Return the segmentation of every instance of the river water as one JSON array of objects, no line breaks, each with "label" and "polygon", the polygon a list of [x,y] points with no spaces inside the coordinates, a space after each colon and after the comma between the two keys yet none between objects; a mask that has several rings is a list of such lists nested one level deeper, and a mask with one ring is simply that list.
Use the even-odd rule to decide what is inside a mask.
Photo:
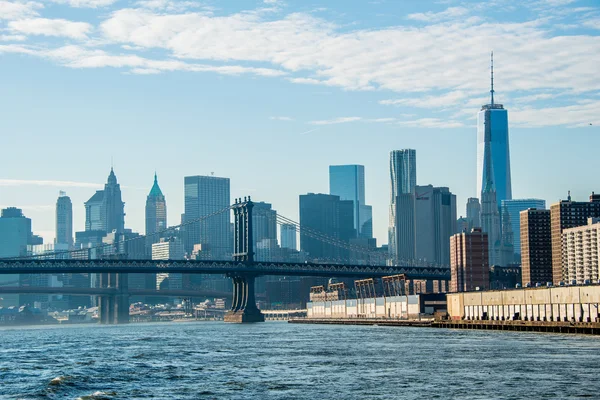
[{"label": "river water", "polygon": [[244,325],[227,324],[218,322],[134,324],[120,326],[67,326],[8,328],[0,329],[0,399],[365,399],[483,399],[600,398],[600,338],[586,336],[509,332],[465,331],[425,328],[418,328],[300,325],[278,322]]}]

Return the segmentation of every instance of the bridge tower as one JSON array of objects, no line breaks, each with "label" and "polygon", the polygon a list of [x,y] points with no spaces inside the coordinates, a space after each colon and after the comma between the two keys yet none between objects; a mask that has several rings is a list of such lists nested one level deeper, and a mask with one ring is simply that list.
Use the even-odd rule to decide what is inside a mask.
[{"label": "bridge tower", "polygon": [[[238,272],[227,275],[233,280],[233,294],[231,310],[227,312],[224,318],[225,322],[239,323],[264,322],[264,316],[256,306],[255,291],[255,274],[242,272]],[[251,267],[254,262],[252,223],[252,209],[254,205],[249,196],[242,201],[241,199],[236,199],[233,209],[234,213],[234,242],[233,261]]]},{"label": "bridge tower", "polygon": [[100,273],[100,288],[111,288],[116,290],[114,294],[103,295],[99,296],[99,322],[102,324],[123,324],[129,322],[129,304],[128,281],[128,273]]}]

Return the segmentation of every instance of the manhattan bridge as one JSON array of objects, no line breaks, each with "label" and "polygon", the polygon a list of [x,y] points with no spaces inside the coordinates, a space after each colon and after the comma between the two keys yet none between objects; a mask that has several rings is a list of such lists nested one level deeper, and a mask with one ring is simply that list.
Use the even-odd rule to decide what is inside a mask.
[{"label": "manhattan bridge", "polygon": [[[236,200],[234,204],[216,212],[168,229],[169,231],[193,224],[200,224],[220,214],[233,211],[234,219],[233,252],[230,260],[138,260],[126,259],[113,252],[110,256],[93,259],[94,250],[106,250],[106,244],[89,249],[66,251],[14,258],[0,259],[0,274],[99,274],[99,287],[86,289],[30,287],[0,287],[0,293],[52,293],[97,295],[99,300],[99,321],[104,324],[128,323],[129,319],[129,296],[156,294],[157,291],[128,289],[128,273],[172,273],[225,275],[232,280],[233,288],[231,308],[225,316],[225,322],[263,322],[264,317],[256,305],[255,278],[261,276],[307,276],[311,277],[368,279],[402,275],[404,279],[444,282],[446,286],[450,278],[449,266],[422,263],[414,260],[401,260],[390,263],[387,259],[387,255],[331,237],[314,229],[305,227],[277,213],[277,225],[291,225],[301,235],[344,250],[351,255],[346,259],[325,260],[321,259],[301,262],[286,262],[256,261],[253,247],[253,223],[252,212],[254,204],[250,197]],[[161,291],[163,295],[193,297],[201,294],[189,290]],[[139,236],[127,240],[145,240],[147,236]],[[206,296],[212,293],[202,292]]]}]

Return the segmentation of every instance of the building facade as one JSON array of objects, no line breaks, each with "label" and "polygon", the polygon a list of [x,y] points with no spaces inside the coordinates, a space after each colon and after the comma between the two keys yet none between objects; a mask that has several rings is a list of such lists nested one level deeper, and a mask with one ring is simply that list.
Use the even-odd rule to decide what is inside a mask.
[{"label": "building facade", "polygon": [[388,249],[389,261],[394,265],[415,260],[417,251],[416,244],[416,210],[415,197],[414,193],[407,193],[396,196],[395,201],[392,205],[390,212],[390,223]]},{"label": "building facade", "polygon": [[[184,259],[184,244],[181,239],[172,237],[174,238],[163,238],[157,243],[152,244],[152,260],[180,260]],[[160,273],[156,275],[156,290],[163,290],[167,289],[174,290],[182,289],[183,285],[183,275],[180,273]]]},{"label": "building facade", "polygon": [[[404,149],[390,152],[390,206],[389,217],[388,246],[389,256],[391,263],[396,263],[402,259],[414,259],[416,251],[414,240],[415,227],[414,224],[414,216],[415,212],[414,203],[414,195],[416,184],[416,150],[412,149]],[[408,235],[408,239],[404,238]]]},{"label": "building facade", "polygon": [[230,222],[230,211],[225,211],[201,221],[193,222],[199,219],[221,211],[230,206],[230,179],[211,176],[189,176],[184,178],[185,192],[185,210],[184,223],[192,223],[185,228],[186,239],[185,244],[185,250],[189,255],[197,244],[201,245],[201,252],[200,257],[206,259],[225,260],[230,258],[233,249]]},{"label": "building facade", "polygon": [[590,283],[599,283],[600,275],[600,218],[588,218],[588,225],[563,230],[562,237],[562,250],[564,278],[566,282],[579,284]]},{"label": "building facade", "polygon": [[483,106],[478,114],[477,123],[477,193],[482,194],[489,180],[495,184],[496,195],[499,206],[503,200],[508,200],[512,199],[512,193],[510,159],[509,142],[508,115],[507,111],[502,104],[494,103],[493,71],[493,60],[492,58],[491,77],[491,103]]},{"label": "building facade", "polygon": [[474,228],[481,228],[481,205],[478,198],[468,198],[466,206],[466,211],[468,226],[469,231]]},{"label": "building facade", "polygon": [[[33,235],[31,229],[31,219],[24,216],[21,209],[12,207],[1,209],[0,216],[0,258],[20,257],[27,256],[28,246],[32,244]],[[22,280],[27,278],[27,275],[9,274],[2,274],[0,277],[0,286],[19,286]],[[21,298],[27,297],[19,294],[4,294],[0,296],[0,306],[4,307],[21,305]]]},{"label": "building facade", "polygon": [[357,233],[357,237],[361,237],[372,238],[372,210],[371,206],[366,205],[365,194],[365,179],[364,166],[360,165],[334,165],[329,167],[329,174],[330,194],[339,196],[341,200],[348,200],[353,202],[354,208],[354,228]]},{"label": "building facade", "polygon": [[564,229],[587,225],[588,218],[596,218],[600,217],[600,196],[592,192],[589,202],[580,202],[572,201],[569,193],[568,199],[554,204],[550,206],[551,220],[552,263],[552,272],[553,282],[555,285],[562,281],[566,281],[567,277],[567,271],[563,268],[562,245],[562,233]]},{"label": "building facade", "polygon": [[125,214],[124,209],[125,204],[122,200],[120,188],[115,174],[112,167],[104,190],[97,191],[85,204],[86,216],[85,231],[102,231],[106,233],[114,231],[121,233],[124,231],[124,218]]},{"label": "building facade", "polygon": [[280,224],[280,244],[281,248],[291,249],[292,250],[297,250],[297,239],[296,226],[292,224]]},{"label": "building facade", "polygon": [[73,246],[73,215],[71,199],[65,194],[67,193],[61,191],[57,200],[56,207],[56,223],[55,244]]},{"label": "building facade", "polygon": [[448,245],[450,237],[456,233],[456,196],[450,192],[449,188],[445,187],[435,187],[430,185],[426,186],[416,186],[415,191],[415,216],[416,220],[415,227],[416,259],[422,260],[439,264],[449,265],[450,261],[450,250]]},{"label": "building facade", "polygon": [[488,235],[479,228],[474,228],[471,232],[467,233],[466,232],[454,235],[450,238],[451,272],[450,292],[461,292],[477,290],[488,290],[490,286],[488,244]]},{"label": "building facade", "polygon": [[[517,261],[520,257],[521,251],[521,243],[520,228],[521,224],[520,215],[521,211],[533,208],[537,210],[542,210],[546,208],[546,200],[530,198],[528,199],[521,199],[503,200],[501,204],[503,219],[502,228],[504,233],[504,231],[508,230],[507,222],[509,224],[513,235],[513,239],[512,244],[516,255]],[[507,214],[507,218],[503,217]]]},{"label": "building facade", "polygon": [[337,260],[347,260],[349,256],[349,251],[319,238],[319,234],[346,243],[356,236],[354,228],[354,205],[352,201],[340,200],[339,196],[309,193],[305,195],[300,195],[300,250],[307,252],[311,259],[326,260],[330,261]]},{"label": "building facade", "polygon": [[552,257],[551,234],[551,219],[550,210],[531,208],[520,212],[520,247],[522,271],[522,285],[525,286],[529,283],[533,285],[537,283],[544,284],[548,282],[552,282]]}]

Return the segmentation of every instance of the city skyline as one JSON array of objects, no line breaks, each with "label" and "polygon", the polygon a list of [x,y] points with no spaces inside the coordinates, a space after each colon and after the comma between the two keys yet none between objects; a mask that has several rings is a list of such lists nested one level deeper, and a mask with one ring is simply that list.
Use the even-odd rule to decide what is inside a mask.
[{"label": "city skyline", "polygon": [[[79,3],[80,8],[69,7],[69,2],[47,2],[42,8],[29,3],[2,15],[6,33],[0,41],[0,71],[11,78],[0,101],[6,116],[0,123],[7,148],[19,145],[22,137],[36,143],[25,152],[8,152],[3,157],[0,181],[0,207],[20,206],[33,223],[34,232],[51,242],[54,235],[54,207],[59,190],[67,191],[73,202],[74,231],[83,231],[83,202],[102,187],[112,154],[126,204],[126,226],[144,232],[144,204],[152,171],[158,170],[165,196],[169,198],[168,220],[178,221],[183,210],[182,176],[213,173],[231,178],[231,198],[252,195],[254,199],[271,203],[282,214],[298,221],[298,194],[328,192],[328,165],[355,164],[365,165],[366,196],[373,207],[373,230],[378,243],[387,243],[389,184],[387,153],[395,149],[412,148],[419,152],[419,182],[450,187],[461,211],[468,197],[480,197],[476,190],[476,112],[488,101],[490,49],[495,52],[496,101],[510,109],[510,133],[513,198],[542,198],[550,204],[564,198],[570,189],[574,198],[584,200],[592,188],[593,171],[584,168],[580,180],[573,182],[563,164],[590,159],[599,143],[598,84],[593,72],[600,53],[597,25],[599,9],[592,1],[579,0],[563,5],[544,1],[505,9],[481,8],[474,2],[447,4],[374,4],[367,6],[329,2],[327,11],[280,3],[229,4],[227,8],[189,10],[183,2],[169,2],[178,7],[158,9],[126,2]],[[180,53],[159,43],[164,64],[150,63],[141,48],[154,46],[163,33],[149,36],[146,44],[126,29],[122,38],[108,37],[106,27],[120,27],[127,13],[161,23],[164,16],[199,18],[209,25],[221,20],[242,22],[227,29],[234,36],[254,28],[259,32],[270,32],[272,23],[279,23],[289,51],[289,59],[275,59],[271,47],[252,58],[239,50],[256,46],[249,38],[231,46],[230,62],[213,53]],[[384,52],[389,62],[365,50],[359,60],[362,71],[379,71],[379,78],[367,73],[361,82],[353,66],[329,54],[320,66],[310,59],[298,64],[298,56],[317,42],[324,46],[331,40],[357,40],[356,48]],[[404,42],[421,43],[424,37],[432,46],[418,53],[405,47]],[[297,42],[285,35],[289,27],[305,26]],[[409,75],[392,65],[412,55]],[[243,160],[248,151],[269,157],[255,157],[250,167],[231,160]],[[98,38],[117,45],[113,48],[90,47]],[[371,33],[383,46],[370,44],[367,33]],[[546,57],[559,50],[568,52],[564,57]],[[68,147],[70,158],[55,158]],[[519,50],[520,42],[531,45],[526,53]],[[291,179],[286,166],[301,173]],[[179,53],[183,58],[178,65],[170,57]],[[451,32],[456,40],[450,43],[443,34]],[[135,146],[142,147],[139,155],[129,151]],[[281,142],[294,153],[275,147]],[[460,48],[460,57],[447,55]],[[89,151],[91,138],[100,138]],[[35,70],[36,74],[21,74],[25,70]],[[192,63],[196,69],[182,72]]]}]

